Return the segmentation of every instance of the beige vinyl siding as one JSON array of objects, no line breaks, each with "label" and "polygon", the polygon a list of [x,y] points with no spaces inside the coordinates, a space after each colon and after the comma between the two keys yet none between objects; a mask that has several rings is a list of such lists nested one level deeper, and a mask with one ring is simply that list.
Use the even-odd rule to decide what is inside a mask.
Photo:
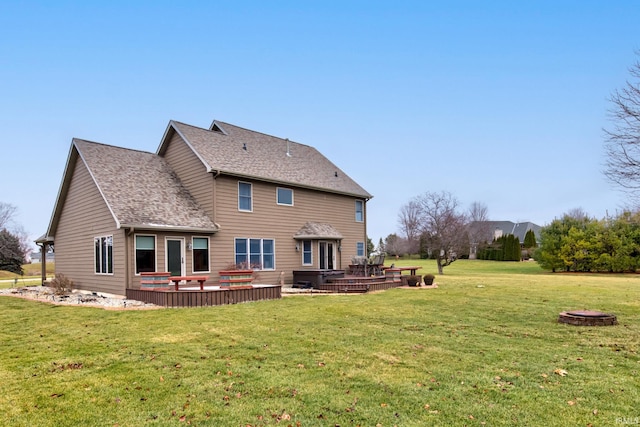
[{"label": "beige vinyl siding", "polygon": [[177,133],[174,133],[164,153],[164,157],[181,181],[198,203],[205,211],[210,218],[214,219],[213,202],[213,189],[212,185],[213,181],[212,174],[208,173],[205,166],[202,162],[187,145]]},{"label": "beige vinyl siding", "polygon": [[[69,190],[61,212],[55,238],[56,262],[56,273],[61,273],[73,280],[75,289],[83,289],[120,295],[125,295],[125,238],[124,233],[116,228],[116,224],[109,210],[82,161],[77,157],[75,169],[69,186]],[[113,275],[95,274],[94,238],[113,235]]]},{"label": "beige vinyl siding", "polygon": [[[216,275],[219,270],[234,262],[234,241],[235,237],[266,238],[275,240],[276,271],[259,271],[258,276],[260,282],[275,283],[279,282],[280,271],[284,272],[285,283],[292,283],[292,270],[308,268],[319,268],[317,243],[313,245],[313,266],[302,266],[302,250],[295,252],[296,241],[292,236],[308,221],[329,223],[343,235],[341,251],[336,252],[336,269],[346,269],[352,257],[356,255],[356,242],[361,241],[366,243],[365,222],[355,222],[355,197],[285,186],[294,190],[294,206],[278,205],[276,199],[276,188],[281,185],[223,176],[218,178],[217,187],[217,221],[222,229],[211,238],[212,254],[212,274]],[[252,182],[253,212],[243,212],[238,210],[238,181]]]},{"label": "beige vinyl siding", "polygon": [[217,280],[217,270],[213,271],[213,266],[210,261],[210,273],[201,273],[203,272],[194,273],[193,268],[193,251],[188,249],[187,246],[191,241],[193,237],[209,237],[209,254],[211,260],[211,254],[215,239],[215,237],[198,234],[193,235],[173,232],[160,232],[145,230],[134,230],[129,239],[130,267],[130,282],[133,288],[140,288],[140,275],[135,273],[136,270],[135,261],[136,256],[135,251],[135,236],[154,236],[156,245],[156,272],[162,272],[167,271],[166,244],[166,239],[182,239],[184,243],[183,247],[184,269],[186,275],[207,275],[211,279],[206,283],[211,284]]}]

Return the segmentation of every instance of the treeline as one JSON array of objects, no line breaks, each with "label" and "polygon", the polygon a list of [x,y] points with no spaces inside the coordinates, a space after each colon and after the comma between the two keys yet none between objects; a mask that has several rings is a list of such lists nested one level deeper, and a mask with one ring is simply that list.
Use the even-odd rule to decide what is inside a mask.
[{"label": "treeline", "polygon": [[485,247],[478,250],[477,255],[477,259],[485,260],[506,261],[521,261],[522,253],[519,239],[512,234],[508,234],[500,237]]},{"label": "treeline", "polygon": [[640,213],[625,212],[616,217],[599,220],[593,219],[586,216],[573,216],[566,214],[560,219],[555,220],[541,230],[540,246],[535,253],[535,259],[543,268],[554,271],[593,272],[636,272],[640,266]]}]

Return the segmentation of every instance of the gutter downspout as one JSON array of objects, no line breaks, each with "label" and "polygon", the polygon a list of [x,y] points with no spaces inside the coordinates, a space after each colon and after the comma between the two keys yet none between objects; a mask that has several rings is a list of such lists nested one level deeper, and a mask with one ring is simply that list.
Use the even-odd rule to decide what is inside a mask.
[{"label": "gutter downspout", "polygon": [[40,245],[41,255],[41,286],[44,286],[46,281],[46,250],[47,252],[46,246],[48,246],[43,241],[42,245],[38,244],[39,247]]},{"label": "gutter downspout", "polygon": [[213,205],[212,208],[213,216],[212,220],[215,225],[219,228],[219,226],[216,220],[217,216],[217,178],[221,175],[221,171],[219,170],[211,170],[210,173],[212,174],[213,180],[213,191],[212,195],[213,199],[212,201]]},{"label": "gutter downspout", "polygon": [[126,290],[132,288],[132,284],[130,272],[132,269],[131,267],[132,261],[130,257],[130,249],[131,241],[131,237],[135,230],[132,226],[128,231],[124,233],[125,239],[125,273],[126,277],[125,284],[125,296],[126,294]]}]

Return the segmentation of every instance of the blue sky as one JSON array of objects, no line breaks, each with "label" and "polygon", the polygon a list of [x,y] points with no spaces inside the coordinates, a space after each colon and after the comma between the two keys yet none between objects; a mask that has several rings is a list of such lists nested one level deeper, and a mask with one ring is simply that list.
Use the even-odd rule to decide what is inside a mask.
[{"label": "blue sky", "polygon": [[111,1],[107,2],[69,1],[44,2],[10,1],[0,4],[0,121],[3,131],[0,200],[18,207],[16,219],[34,239],[46,231],[73,137],[154,152],[170,119],[208,128],[213,118],[316,147],[375,197],[368,203],[368,232],[373,241],[398,231],[397,216],[400,206],[425,191],[449,191],[466,207],[476,200],[487,205],[491,220],[534,221],[542,226],[578,206],[597,219],[616,212],[625,204],[625,198],[603,178],[603,127],[607,127],[608,95],[624,84],[640,43],[640,2],[636,1],[346,1]]}]

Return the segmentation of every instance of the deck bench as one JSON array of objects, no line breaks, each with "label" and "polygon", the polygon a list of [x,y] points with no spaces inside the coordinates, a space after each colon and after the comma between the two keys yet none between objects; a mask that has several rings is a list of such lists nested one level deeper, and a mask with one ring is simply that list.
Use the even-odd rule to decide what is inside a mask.
[{"label": "deck bench", "polygon": [[204,290],[204,283],[208,280],[208,276],[171,276],[167,279],[174,283],[175,289],[177,291],[179,290],[179,286],[180,282],[184,281],[188,283],[192,281],[198,281],[200,288],[200,290]]}]

